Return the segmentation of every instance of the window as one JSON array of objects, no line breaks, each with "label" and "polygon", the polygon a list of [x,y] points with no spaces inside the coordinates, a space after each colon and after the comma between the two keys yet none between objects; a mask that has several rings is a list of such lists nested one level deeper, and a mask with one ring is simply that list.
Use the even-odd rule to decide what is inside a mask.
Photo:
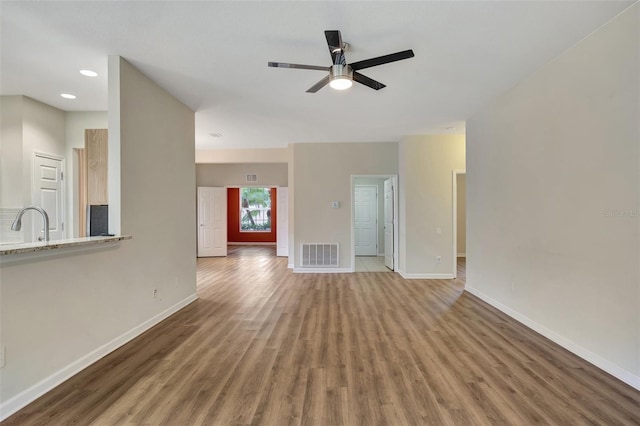
[{"label": "window", "polygon": [[240,232],[271,232],[271,192],[270,188],[240,188]]}]

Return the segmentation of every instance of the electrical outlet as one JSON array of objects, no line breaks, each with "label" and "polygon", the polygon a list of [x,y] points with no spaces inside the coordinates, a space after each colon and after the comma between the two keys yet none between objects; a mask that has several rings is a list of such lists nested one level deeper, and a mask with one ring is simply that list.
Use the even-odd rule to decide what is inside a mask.
[{"label": "electrical outlet", "polygon": [[442,258],[440,257],[442,256],[436,256],[435,261],[436,259],[436,263],[441,263]]},{"label": "electrical outlet", "polygon": [[6,348],[7,347],[4,346],[0,347],[0,368],[4,367],[5,366],[6,354]]},{"label": "electrical outlet", "polygon": [[158,289],[153,289],[153,297],[156,298],[158,297]]}]

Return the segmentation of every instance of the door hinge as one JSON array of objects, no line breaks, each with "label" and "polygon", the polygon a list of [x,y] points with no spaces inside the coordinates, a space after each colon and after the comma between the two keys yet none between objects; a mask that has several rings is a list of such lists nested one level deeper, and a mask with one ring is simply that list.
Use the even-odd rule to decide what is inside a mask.
[{"label": "door hinge", "polygon": [[64,180],[64,172],[61,172],[61,180]]},{"label": "door hinge", "polygon": [[61,230],[64,231],[64,222],[62,222],[61,225]]}]

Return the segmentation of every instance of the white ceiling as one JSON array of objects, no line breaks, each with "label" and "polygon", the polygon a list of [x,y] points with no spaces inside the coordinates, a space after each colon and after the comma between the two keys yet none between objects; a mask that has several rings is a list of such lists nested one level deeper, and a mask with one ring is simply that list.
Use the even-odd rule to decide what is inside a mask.
[{"label": "white ceiling", "polygon": [[[176,1],[131,2],[1,2],[0,7],[0,94],[5,95],[25,95],[67,111],[107,110],[107,55],[121,55],[196,112],[196,148],[227,148],[285,147],[288,143],[325,142],[396,141],[406,134],[464,133],[464,121],[478,109],[614,17],[635,1],[600,1],[574,1],[302,2],[206,2]],[[328,66],[331,62],[323,31],[338,28],[349,45],[348,63],[411,48],[416,52],[414,58],[361,71],[388,86],[378,92],[358,84],[343,93],[326,87],[312,95],[304,91],[324,76],[322,71],[267,68],[268,60]],[[81,76],[78,69],[93,69],[101,75],[93,79]],[[78,95],[73,101],[60,98],[63,91]],[[210,133],[221,133],[223,138],[212,138]]]}]

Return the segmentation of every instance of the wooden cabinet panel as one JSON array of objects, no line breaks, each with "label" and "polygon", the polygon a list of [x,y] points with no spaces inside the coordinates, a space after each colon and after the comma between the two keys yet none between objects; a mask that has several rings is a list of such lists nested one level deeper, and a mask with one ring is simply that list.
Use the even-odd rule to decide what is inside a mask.
[{"label": "wooden cabinet panel", "polygon": [[108,167],[108,133],[107,129],[85,129],[85,145],[87,161],[87,202],[89,205],[96,204],[108,204],[108,189],[107,185]]}]

